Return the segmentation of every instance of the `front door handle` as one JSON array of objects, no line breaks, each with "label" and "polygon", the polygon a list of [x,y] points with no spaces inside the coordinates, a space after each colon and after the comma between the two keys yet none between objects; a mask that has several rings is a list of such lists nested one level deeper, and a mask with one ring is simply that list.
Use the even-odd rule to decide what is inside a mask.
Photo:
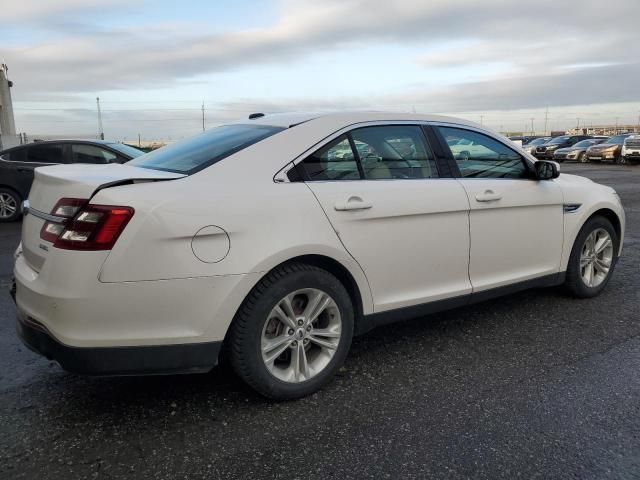
[{"label": "front door handle", "polygon": [[333,206],[336,211],[361,210],[370,209],[373,205],[370,203],[365,201],[359,196],[354,195],[349,197],[346,201],[342,202],[338,202]]},{"label": "front door handle", "polygon": [[486,190],[482,193],[476,194],[475,199],[479,202],[488,202],[497,201],[501,199],[502,195],[493,191],[494,190],[487,189],[489,190]]}]

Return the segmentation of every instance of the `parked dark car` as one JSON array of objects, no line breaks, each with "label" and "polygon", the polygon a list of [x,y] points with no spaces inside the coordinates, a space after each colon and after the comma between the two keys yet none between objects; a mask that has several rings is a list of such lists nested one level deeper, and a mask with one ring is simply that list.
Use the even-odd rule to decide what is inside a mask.
[{"label": "parked dark car", "polygon": [[552,138],[553,137],[540,137],[530,141],[529,143],[523,145],[522,149],[527,152],[533,155],[535,151],[535,150],[538,146],[543,145],[549,142]]},{"label": "parked dark car", "polygon": [[88,140],[56,140],[38,142],[7,149],[0,152],[0,222],[16,221],[21,215],[22,201],[27,198],[34,178],[34,168],[41,166],[75,163],[106,164],[111,163],[124,163],[145,153],[130,146],[108,141]]},{"label": "parked dark car", "polygon": [[632,135],[630,134],[615,135],[602,143],[591,147],[587,150],[586,155],[587,161],[608,161],[617,163],[621,163],[621,156],[622,148],[625,139]]},{"label": "parked dark car", "polygon": [[578,162],[585,163],[589,160],[586,157],[586,152],[589,147],[599,144],[608,139],[606,138],[593,138],[580,141],[573,146],[557,149],[554,153],[553,159],[558,162],[563,162],[566,160],[574,160]]},{"label": "parked dark car", "polygon": [[562,135],[552,139],[547,143],[537,147],[533,154],[537,159],[553,159],[555,151],[561,148],[571,147],[580,141],[593,138],[592,136],[586,135]]}]

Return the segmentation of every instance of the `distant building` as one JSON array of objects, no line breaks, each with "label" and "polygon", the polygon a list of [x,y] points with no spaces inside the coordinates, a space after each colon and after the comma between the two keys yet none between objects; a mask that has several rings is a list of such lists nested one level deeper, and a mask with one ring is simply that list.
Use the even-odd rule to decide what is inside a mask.
[{"label": "distant building", "polygon": [[18,135],[16,135],[10,87],[12,87],[12,82],[7,79],[7,66],[2,63],[0,70],[0,149],[8,148],[20,144],[20,140]]},{"label": "distant building", "polygon": [[566,133],[570,134],[591,135],[605,135],[609,136],[618,134],[629,133],[640,133],[640,125],[636,124],[624,124],[614,125],[608,124],[610,125],[591,125],[587,127],[573,128]]}]

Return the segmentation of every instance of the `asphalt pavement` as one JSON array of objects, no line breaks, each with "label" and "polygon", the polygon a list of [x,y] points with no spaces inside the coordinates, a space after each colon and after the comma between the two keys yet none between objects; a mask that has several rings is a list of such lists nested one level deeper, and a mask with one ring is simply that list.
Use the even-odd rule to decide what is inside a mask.
[{"label": "asphalt pavement", "polygon": [[480,304],[380,328],[354,341],[351,353],[337,378],[322,391],[299,401],[273,403],[254,394],[224,367],[202,375],[111,378],[82,377],[63,372],[57,365],[28,351],[15,337],[15,310],[8,293],[13,251],[19,240],[19,224],[0,224],[0,478],[50,479],[101,478],[251,478],[316,479],[339,478],[523,478],[640,479],[640,166],[566,164],[562,171],[581,174],[617,189],[625,205],[627,225],[624,253],[606,290],[598,299],[575,300],[556,288],[532,290]]}]

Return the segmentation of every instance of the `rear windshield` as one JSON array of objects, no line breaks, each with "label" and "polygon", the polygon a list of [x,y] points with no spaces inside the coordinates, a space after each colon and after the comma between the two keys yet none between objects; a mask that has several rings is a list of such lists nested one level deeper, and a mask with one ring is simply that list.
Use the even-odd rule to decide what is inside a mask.
[{"label": "rear windshield", "polygon": [[190,138],[148,153],[128,162],[127,165],[186,174],[192,174],[205,168],[284,129],[280,127],[257,125],[227,125],[215,128]]},{"label": "rear windshield", "polygon": [[621,145],[625,142],[623,141],[629,136],[627,135],[619,135],[621,136],[616,136],[612,137],[605,142],[604,143],[606,144],[610,144]]}]

